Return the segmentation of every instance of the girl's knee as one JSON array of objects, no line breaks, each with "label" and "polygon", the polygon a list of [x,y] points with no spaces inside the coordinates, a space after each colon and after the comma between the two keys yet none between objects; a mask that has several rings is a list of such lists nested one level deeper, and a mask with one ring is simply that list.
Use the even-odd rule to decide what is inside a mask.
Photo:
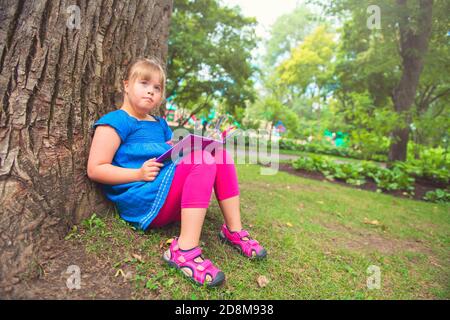
[{"label": "girl's knee", "polygon": [[234,161],[232,156],[227,152],[225,148],[218,148],[214,150],[214,156],[216,164],[234,164]]},{"label": "girl's knee", "polygon": [[203,150],[196,150],[191,153],[191,157],[190,157],[193,164],[201,166],[206,168],[206,170],[211,170],[215,172],[216,170],[216,162],[215,158],[210,152]]}]

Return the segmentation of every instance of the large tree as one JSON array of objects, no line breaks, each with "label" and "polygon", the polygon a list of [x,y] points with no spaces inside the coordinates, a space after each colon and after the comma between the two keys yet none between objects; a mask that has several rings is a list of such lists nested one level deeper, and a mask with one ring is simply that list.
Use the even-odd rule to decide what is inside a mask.
[{"label": "large tree", "polygon": [[[343,26],[341,54],[337,69],[341,87],[340,92],[345,97],[348,91],[370,92],[375,105],[380,106],[386,105],[388,98],[400,121],[391,134],[391,142],[389,154],[389,159],[393,161],[406,159],[410,128],[414,104],[418,91],[421,76],[428,53],[429,42],[432,38],[432,29],[441,30],[435,26],[443,25],[448,26],[448,1],[418,0],[398,0],[394,1],[388,0],[366,1],[356,0],[337,0],[327,5],[331,12],[338,13],[345,22]],[[370,28],[371,17],[374,13],[370,8],[374,5],[378,6],[380,15],[380,28]]]},{"label": "large tree", "polygon": [[[399,29],[399,45],[400,55],[402,59],[402,75],[400,80],[394,89],[392,98],[394,103],[394,108],[398,114],[408,116],[408,112],[413,106],[421,73],[424,65],[424,61],[428,48],[432,27],[432,14],[433,0],[419,0],[418,6],[414,6],[408,7],[406,0],[396,0],[399,7],[398,27]],[[398,160],[402,161],[406,160],[410,128],[407,125],[396,128],[392,133],[393,141],[390,147],[389,156],[389,161],[394,161]],[[409,124],[410,120],[405,122]]]},{"label": "large tree", "polygon": [[14,293],[12,285],[19,281],[22,273],[33,274],[33,266],[38,266],[44,260],[52,257],[55,247],[74,223],[94,212],[102,210],[107,205],[95,185],[88,180],[86,174],[86,164],[92,132],[91,126],[99,116],[114,109],[120,93],[122,76],[125,67],[134,58],[140,56],[153,56],[165,62],[167,51],[167,40],[173,0],[122,1],[110,0],[97,1],[21,0],[1,0],[0,5],[0,94],[1,101],[0,122],[0,292]]}]

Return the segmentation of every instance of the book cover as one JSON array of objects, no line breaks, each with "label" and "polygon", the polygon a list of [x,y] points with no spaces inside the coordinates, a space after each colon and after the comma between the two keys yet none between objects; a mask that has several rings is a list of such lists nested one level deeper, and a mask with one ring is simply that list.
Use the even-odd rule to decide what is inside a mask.
[{"label": "book cover", "polygon": [[[178,142],[156,159],[157,162],[164,162],[170,159],[176,160],[181,156],[183,156],[195,150],[204,149],[208,146],[212,148],[225,144],[226,140],[238,134],[238,131],[234,128],[236,127],[232,127],[222,132],[220,140],[215,139],[208,137],[192,134],[188,135]],[[211,144],[215,144],[217,145],[210,146]]]}]

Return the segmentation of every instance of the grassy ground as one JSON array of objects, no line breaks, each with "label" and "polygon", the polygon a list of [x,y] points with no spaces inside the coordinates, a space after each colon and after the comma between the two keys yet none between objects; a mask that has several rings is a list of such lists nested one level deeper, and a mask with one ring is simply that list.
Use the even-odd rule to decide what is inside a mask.
[{"label": "grassy ground", "polygon": [[[347,162],[352,163],[361,162],[361,160],[348,157],[343,157],[334,155],[330,155],[320,154],[309,152],[300,151],[292,150],[281,149],[280,148],[279,153],[285,155],[304,156],[319,156],[327,158],[331,160],[342,162]],[[381,165],[385,165],[384,163],[371,160],[367,160],[370,162]]]},{"label": "grassy ground", "polygon": [[[353,189],[318,181],[308,180],[282,172],[269,176],[260,175],[260,167],[256,165],[237,165],[241,191],[241,208],[244,224],[251,234],[267,248],[270,257],[266,261],[252,262],[241,256],[232,248],[220,243],[217,236],[222,221],[220,210],[214,198],[208,211],[202,235],[202,241],[205,257],[210,259],[225,272],[227,280],[223,287],[216,289],[199,288],[185,279],[180,273],[165,266],[160,257],[167,239],[178,234],[178,225],[145,233],[135,231],[113,213],[91,218],[66,238],[83,246],[89,254],[113,269],[117,278],[123,277],[133,287],[130,298],[173,299],[450,299],[450,271],[449,261],[450,227],[449,206],[396,198],[386,195]],[[381,288],[369,290],[367,286],[368,268],[373,265],[380,268]],[[269,282],[264,286],[259,286],[257,279],[262,276]]]}]

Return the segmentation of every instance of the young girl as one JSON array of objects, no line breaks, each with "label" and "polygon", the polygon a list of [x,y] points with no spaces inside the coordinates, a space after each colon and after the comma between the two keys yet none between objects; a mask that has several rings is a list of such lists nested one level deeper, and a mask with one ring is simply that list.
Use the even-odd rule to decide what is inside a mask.
[{"label": "young girl", "polygon": [[265,249],[242,228],[240,216],[239,191],[236,169],[233,160],[223,148],[214,152],[198,150],[184,156],[176,163],[170,161],[165,164],[156,162],[156,158],[171,148],[172,131],[165,120],[148,114],[159,107],[165,94],[165,72],[158,62],[148,59],[139,59],[128,68],[124,85],[124,98],[122,107],[103,116],[94,124],[95,132],[92,143],[88,162],[87,173],[91,180],[101,183],[106,196],[115,203],[123,219],[142,229],[161,227],[170,223],[181,220],[181,233],[171,243],[170,247],[163,255],[163,259],[170,265],[179,269],[198,284],[210,286],[217,286],[223,283],[225,276],[210,260],[204,260],[199,244],[202,227],[213,189],[218,200],[225,221],[219,233],[220,239],[236,248],[248,258],[264,258],[267,254]]}]

